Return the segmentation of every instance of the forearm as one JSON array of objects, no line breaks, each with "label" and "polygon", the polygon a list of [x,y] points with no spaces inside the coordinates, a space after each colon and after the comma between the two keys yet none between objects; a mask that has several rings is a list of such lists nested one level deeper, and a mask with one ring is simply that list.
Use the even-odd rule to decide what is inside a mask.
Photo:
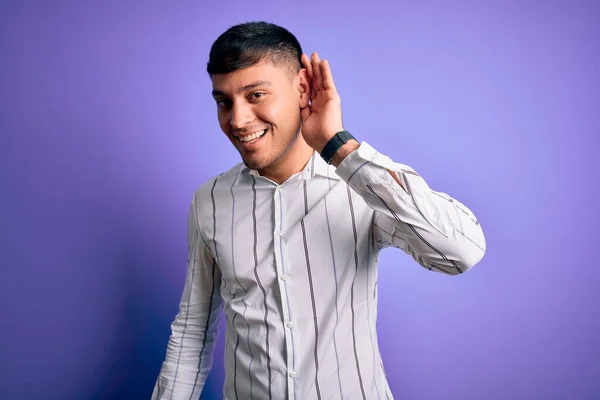
[{"label": "forearm", "polygon": [[203,315],[193,318],[186,317],[183,309],[172,324],[172,332],[169,339],[165,358],[151,398],[155,400],[166,398],[188,398],[192,396],[198,397],[202,390],[213,363],[213,351],[216,339],[219,310],[213,309],[211,315]]},{"label": "forearm", "polygon": [[338,173],[374,210],[388,217],[393,228],[391,243],[395,237],[399,241],[403,241],[402,248],[409,253],[422,265],[428,268],[451,274],[463,273],[481,260],[485,251],[485,239],[478,221],[469,209],[448,195],[431,190],[423,178],[408,166],[395,163],[364,142],[360,149],[354,144],[348,147],[347,153],[342,152],[337,159]]},{"label": "forearm", "polygon": [[[359,148],[360,146],[359,142],[355,140],[350,140],[342,146],[337,151],[332,158],[332,165],[338,167],[345,157],[351,153]],[[393,171],[387,171],[397,183],[406,191],[407,191],[405,184],[398,177]]]},{"label": "forearm", "polygon": [[179,306],[179,311],[172,324],[165,359],[163,363],[152,394],[152,400],[198,398],[213,364],[213,354],[218,328],[218,321],[223,303],[220,294],[221,275],[220,270],[210,250],[200,236],[195,210],[195,203],[193,201],[188,220],[188,244],[189,248],[188,263],[185,283]]}]

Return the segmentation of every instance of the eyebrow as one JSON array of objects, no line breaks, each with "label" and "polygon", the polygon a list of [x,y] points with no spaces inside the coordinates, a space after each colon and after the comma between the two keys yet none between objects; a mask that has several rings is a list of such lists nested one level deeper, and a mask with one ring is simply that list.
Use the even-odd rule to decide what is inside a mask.
[{"label": "eyebrow", "polygon": [[[238,94],[252,89],[259,86],[272,86],[271,82],[262,80],[260,81],[255,81],[236,90],[236,94]],[[212,90],[212,97],[218,96],[225,95],[225,93],[219,90],[216,89]]]}]

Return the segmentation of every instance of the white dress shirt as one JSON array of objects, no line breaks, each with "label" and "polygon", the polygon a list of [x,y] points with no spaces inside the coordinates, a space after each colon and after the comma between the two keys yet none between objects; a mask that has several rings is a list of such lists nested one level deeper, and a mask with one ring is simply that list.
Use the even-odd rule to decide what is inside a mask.
[{"label": "white dress shirt", "polygon": [[[224,309],[226,322],[224,398],[245,400],[282,399],[392,399],[381,358],[376,332],[377,306],[377,260],[379,251],[386,247],[396,247],[411,255],[418,264],[432,271],[453,275],[465,272],[482,259],[486,245],[480,224],[468,207],[444,193],[435,191],[409,166],[396,163],[364,142],[336,167],[329,165],[315,152],[303,170],[279,185],[240,164],[203,184],[194,195],[189,216],[189,254],[187,275],[178,313],[173,323],[165,359],[151,399],[183,400],[198,399],[212,365],[219,315]],[[408,187],[406,192],[387,171],[392,171]]]}]

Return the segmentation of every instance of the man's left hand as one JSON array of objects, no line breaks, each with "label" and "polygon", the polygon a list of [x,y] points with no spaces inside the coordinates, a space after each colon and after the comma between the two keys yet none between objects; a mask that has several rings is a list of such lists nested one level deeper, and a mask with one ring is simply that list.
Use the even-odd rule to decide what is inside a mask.
[{"label": "man's left hand", "polygon": [[306,54],[302,54],[301,60],[304,68],[306,68],[310,83],[310,88],[311,92],[309,105],[301,110],[302,124],[302,133],[304,138],[308,145],[320,153],[329,140],[338,132],[343,130],[342,118],[341,101],[340,97],[336,89],[330,67],[327,60],[320,60],[317,53],[313,53],[310,60]]}]

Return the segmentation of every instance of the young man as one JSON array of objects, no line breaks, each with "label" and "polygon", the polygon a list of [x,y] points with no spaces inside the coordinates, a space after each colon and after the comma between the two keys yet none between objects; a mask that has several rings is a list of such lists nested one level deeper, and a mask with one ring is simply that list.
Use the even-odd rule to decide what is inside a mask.
[{"label": "young man", "polygon": [[221,35],[212,46],[208,66],[221,128],[244,161],[202,185],[194,195],[189,216],[189,251],[188,270],[178,314],[173,323],[165,359],[151,398],[180,400],[198,398],[211,368],[219,314],[224,309],[227,324],[225,352],[226,374],[223,396],[227,399],[391,399],[376,338],[377,292],[377,257],[381,248],[396,247],[411,255],[423,268],[447,274],[462,274],[481,260],[487,246],[478,220],[467,207],[444,193],[433,191],[413,169],[392,160],[344,130],[340,100],[328,62],[313,54],[309,60],[295,37],[284,28],[259,21],[235,26]]}]

